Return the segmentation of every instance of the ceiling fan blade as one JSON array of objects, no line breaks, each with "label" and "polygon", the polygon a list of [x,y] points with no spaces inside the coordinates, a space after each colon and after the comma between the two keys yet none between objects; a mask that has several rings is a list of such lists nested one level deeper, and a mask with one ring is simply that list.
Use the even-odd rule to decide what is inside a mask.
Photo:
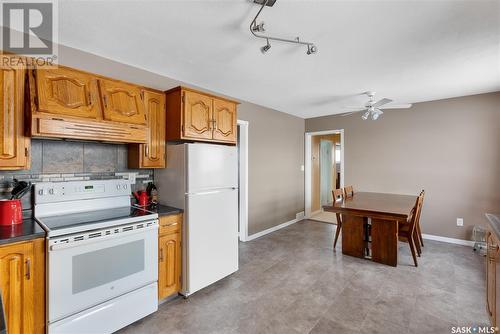
[{"label": "ceiling fan blade", "polygon": [[393,101],[393,100],[385,98],[382,99],[378,101],[373,104],[372,103],[372,107],[375,107],[376,108],[389,103]]},{"label": "ceiling fan blade", "polygon": [[392,105],[386,105],[379,108],[383,109],[406,109],[412,107],[412,104],[390,104]]},{"label": "ceiling fan blade", "polygon": [[353,111],[349,112],[340,114],[336,114],[339,116],[347,116],[357,113],[364,111],[366,111],[366,109],[364,109],[362,110]]}]

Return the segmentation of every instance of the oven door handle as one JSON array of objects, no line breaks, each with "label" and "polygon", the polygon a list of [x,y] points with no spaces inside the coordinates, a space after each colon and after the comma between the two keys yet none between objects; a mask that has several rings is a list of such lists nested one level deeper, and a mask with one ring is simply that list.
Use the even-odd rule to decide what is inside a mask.
[{"label": "oven door handle", "polygon": [[156,224],[151,226],[131,231],[123,232],[118,233],[95,238],[72,242],[52,245],[49,247],[49,251],[58,251],[85,245],[116,239],[149,231],[154,230],[158,230],[159,226]]}]

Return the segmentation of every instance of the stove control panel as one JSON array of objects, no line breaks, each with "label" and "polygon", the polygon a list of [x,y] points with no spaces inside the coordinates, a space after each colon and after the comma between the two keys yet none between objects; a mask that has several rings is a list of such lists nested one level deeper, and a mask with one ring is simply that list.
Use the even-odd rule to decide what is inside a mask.
[{"label": "stove control panel", "polygon": [[120,179],[114,179],[112,180],[99,180],[79,181],[57,182],[44,182],[35,184],[35,204],[70,201],[108,197],[131,195],[131,185],[128,180]]}]

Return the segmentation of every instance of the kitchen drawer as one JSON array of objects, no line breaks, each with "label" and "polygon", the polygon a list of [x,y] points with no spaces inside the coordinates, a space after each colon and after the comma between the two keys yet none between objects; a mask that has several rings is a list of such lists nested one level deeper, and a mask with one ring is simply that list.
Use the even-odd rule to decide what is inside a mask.
[{"label": "kitchen drawer", "polygon": [[159,234],[162,235],[179,232],[181,230],[182,220],[182,214],[175,214],[177,215],[173,215],[161,216],[159,218],[159,223],[160,225],[159,230]]}]

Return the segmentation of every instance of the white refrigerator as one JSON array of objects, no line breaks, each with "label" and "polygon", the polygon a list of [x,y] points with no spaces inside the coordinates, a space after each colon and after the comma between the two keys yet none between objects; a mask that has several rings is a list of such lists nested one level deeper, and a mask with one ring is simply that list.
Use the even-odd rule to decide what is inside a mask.
[{"label": "white refrigerator", "polygon": [[184,209],[183,241],[183,280],[182,294],[187,296],[231,274],[238,270],[238,156],[236,147],[232,146],[197,143],[193,144],[167,144],[167,168],[156,170],[154,179],[157,186],[160,203]]}]

